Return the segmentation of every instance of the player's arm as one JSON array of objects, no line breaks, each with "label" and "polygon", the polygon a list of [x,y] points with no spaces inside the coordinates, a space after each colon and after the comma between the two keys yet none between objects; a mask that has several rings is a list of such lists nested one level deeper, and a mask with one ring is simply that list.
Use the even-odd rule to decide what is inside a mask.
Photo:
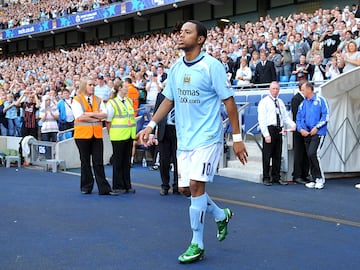
[{"label": "player's arm", "polygon": [[173,101],[169,100],[168,98],[165,98],[160,105],[156,112],[153,116],[151,120],[145,129],[141,130],[137,135],[136,140],[140,140],[140,143],[144,145],[151,145],[153,141],[149,141],[149,133],[150,135],[157,124],[157,123],[167,115],[173,107]]}]

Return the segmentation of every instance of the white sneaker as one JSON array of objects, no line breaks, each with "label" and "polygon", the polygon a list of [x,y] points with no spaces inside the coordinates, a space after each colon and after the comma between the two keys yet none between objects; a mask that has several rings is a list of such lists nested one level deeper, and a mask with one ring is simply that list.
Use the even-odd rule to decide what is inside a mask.
[{"label": "white sneaker", "polygon": [[316,186],[315,182],[308,182],[310,183],[306,183],[305,186],[308,188],[312,188],[310,189],[315,188],[315,184]]},{"label": "white sneaker", "polygon": [[356,184],[355,187],[356,189],[360,189],[360,184]]},{"label": "white sneaker", "polygon": [[324,187],[325,180],[323,179],[318,178],[317,180],[316,178],[315,188],[318,189],[323,189]]}]

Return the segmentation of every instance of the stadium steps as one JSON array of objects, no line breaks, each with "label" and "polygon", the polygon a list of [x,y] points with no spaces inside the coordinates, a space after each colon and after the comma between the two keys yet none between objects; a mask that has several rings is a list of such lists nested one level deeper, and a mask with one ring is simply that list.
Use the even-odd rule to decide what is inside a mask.
[{"label": "stadium steps", "polygon": [[218,175],[226,177],[248,181],[256,183],[262,183],[262,156],[261,151],[257,145],[254,140],[246,140],[245,144],[248,152],[248,164],[242,165],[238,159],[234,156],[232,148],[232,142],[228,142],[229,149],[230,153],[230,157],[227,161],[227,166],[218,170]]}]

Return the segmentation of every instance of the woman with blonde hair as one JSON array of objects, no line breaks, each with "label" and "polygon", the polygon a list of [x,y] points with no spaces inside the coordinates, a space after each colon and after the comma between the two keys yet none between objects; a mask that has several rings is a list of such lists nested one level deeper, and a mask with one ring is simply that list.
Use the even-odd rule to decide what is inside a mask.
[{"label": "woman with blonde hair", "polygon": [[81,181],[80,185],[81,193],[85,194],[89,194],[92,192],[94,184],[94,179],[91,166],[92,165],[96,181],[98,187],[99,195],[118,195],[112,191],[111,188],[105,177],[105,172],[103,162],[103,140],[102,123],[107,117],[106,107],[102,99],[94,95],[94,89],[95,83],[93,79],[88,77],[82,77],[80,81],[78,94],[74,98],[72,104],[71,104],[75,120],[74,125],[74,139],[79,151],[81,164]]},{"label": "woman with blonde hair", "polygon": [[324,56],[323,49],[320,42],[318,40],[314,40],[312,44],[311,49],[307,52],[306,57],[306,63],[313,64],[314,64],[314,56],[318,54],[320,54],[322,59],[324,59]]},{"label": "woman with blonde hair", "polygon": [[347,51],[348,52],[341,54],[340,59],[340,63],[339,67],[342,68],[344,73],[353,69],[359,66],[360,66],[360,53],[358,50],[357,45],[355,41],[351,41],[346,45]]}]

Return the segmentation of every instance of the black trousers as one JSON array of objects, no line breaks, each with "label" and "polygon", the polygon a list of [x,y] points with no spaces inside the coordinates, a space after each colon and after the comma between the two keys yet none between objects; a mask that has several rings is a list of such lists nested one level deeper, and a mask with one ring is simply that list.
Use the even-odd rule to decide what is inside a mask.
[{"label": "black trousers", "polygon": [[[282,151],[282,147],[283,139],[280,133],[282,129],[274,126],[269,126],[268,128],[271,138],[271,143],[266,143],[263,136],[263,149],[262,153],[263,173],[263,180],[270,181],[270,175],[271,174],[271,178],[274,183],[280,180],[281,157]],[[270,160],[272,163],[270,174]]]},{"label": "black trousers", "polygon": [[310,170],[313,180],[317,179],[318,178],[323,178],[323,173],[320,164],[320,158],[318,152],[319,151],[321,147],[321,143],[324,137],[319,135],[315,135],[313,136],[309,136],[304,138],[307,155],[310,163]]},{"label": "black trousers", "polygon": [[92,192],[94,184],[94,179],[91,166],[91,161],[99,193],[100,194],[106,194],[110,192],[111,188],[105,176],[105,172],[103,162],[103,140],[94,137],[90,139],[75,139],[75,142],[78,148],[80,156],[81,166],[81,181],[80,185],[81,191]]},{"label": "black trousers", "polygon": [[131,164],[131,157],[132,151],[133,141],[130,137],[130,139],[121,141],[111,141],[113,149],[113,157],[112,161],[113,169],[113,189],[123,189],[127,190],[131,188],[130,172]]},{"label": "black trousers", "polygon": [[160,162],[160,172],[162,183],[161,185],[162,189],[169,190],[170,188],[170,163],[172,162],[174,166],[174,172],[173,179],[174,177],[173,186],[173,190],[178,190],[178,173],[176,153],[177,148],[177,144],[176,131],[175,126],[171,125],[165,125],[165,132],[163,140],[159,142]]},{"label": "black trousers", "polygon": [[306,150],[305,145],[304,137],[298,132],[294,132],[293,135],[294,160],[293,175],[293,179],[302,178],[302,179],[306,179],[309,175],[309,161]]}]

